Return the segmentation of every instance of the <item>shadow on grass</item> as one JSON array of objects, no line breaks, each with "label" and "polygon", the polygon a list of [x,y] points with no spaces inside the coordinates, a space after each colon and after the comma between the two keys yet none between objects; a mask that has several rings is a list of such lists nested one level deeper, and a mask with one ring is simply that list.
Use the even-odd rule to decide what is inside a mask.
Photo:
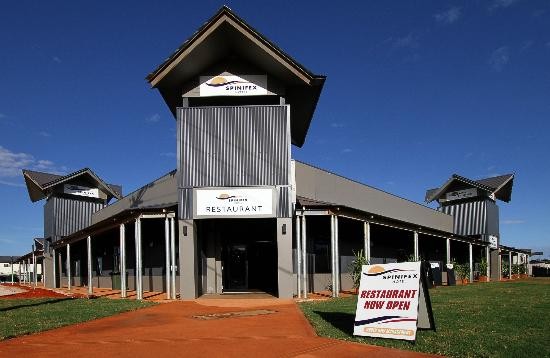
[{"label": "shadow on grass", "polygon": [[44,305],[52,304],[72,299],[70,298],[61,298],[57,299],[54,299],[46,301],[36,302],[30,303],[30,302],[26,304],[25,303],[3,308],[0,308],[0,312],[3,312],[17,309],[22,308],[39,306]]},{"label": "shadow on grass", "polygon": [[355,315],[354,314],[339,312],[334,312],[312,311],[321,317],[325,321],[330,324],[335,328],[339,330],[349,336],[353,336],[354,323],[355,319]]}]

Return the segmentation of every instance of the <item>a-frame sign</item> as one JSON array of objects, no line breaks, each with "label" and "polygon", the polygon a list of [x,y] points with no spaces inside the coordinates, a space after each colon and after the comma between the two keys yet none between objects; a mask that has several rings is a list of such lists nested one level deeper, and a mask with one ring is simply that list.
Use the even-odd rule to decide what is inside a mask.
[{"label": "a-frame sign", "polygon": [[354,335],[410,340],[415,340],[417,329],[436,329],[425,274],[421,262],[405,262],[400,263],[369,265],[363,265],[359,290],[354,327]]}]

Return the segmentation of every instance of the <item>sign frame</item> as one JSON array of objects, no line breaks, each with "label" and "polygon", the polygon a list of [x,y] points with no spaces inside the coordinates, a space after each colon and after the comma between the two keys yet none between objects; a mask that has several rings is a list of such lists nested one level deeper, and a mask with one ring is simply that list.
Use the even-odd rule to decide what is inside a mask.
[{"label": "sign frame", "polygon": [[98,188],[89,187],[81,186],[83,185],[69,184],[64,184],[63,187],[63,192],[64,194],[77,196],[97,199],[100,198],[100,192]]},{"label": "sign frame", "polygon": [[249,75],[243,74],[239,75],[229,74],[219,74],[221,75],[209,76],[199,76],[199,97],[230,96],[258,96],[269,95],[267,75]]},{"label": "sign frame", "polygon": [[426,273],[430,268],[430,263],[417,261],[415,262],[363,265],[357,303],[354,325],[354,335],[415,341],[418,329],[435,329],[435,323],[429,295]]},{"label": "sign frame", "polygon": [[[264,186],[260,187],[209,187],[193,188],[193,219],[229,219],[264,218],[277,218],[277,192],[274,187],[267,187]],[[207,192],[205,191],[220,193],[218,194],[229,193],[237,193],[245,191],[253,192],[256,191],[270,191],[271,197],[271,208],[270,213],[255,214],[239,215],[235,214],[211,215],[200,214],[198,204],[198,193],[201,192]]]}]

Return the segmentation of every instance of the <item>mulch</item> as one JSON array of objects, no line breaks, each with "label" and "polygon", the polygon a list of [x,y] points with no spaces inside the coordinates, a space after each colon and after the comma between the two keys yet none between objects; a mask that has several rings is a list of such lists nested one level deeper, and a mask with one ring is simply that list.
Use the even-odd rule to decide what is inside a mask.
[{"label": "mulch", "polygon": [[29,288],[28,286],[18,285],[16,284],[12,286],[26,291],[20,293],[4,296],[0,296],[0,299],[14,299],[37,298],[79,298],[85,296],[79,295],[73,295],[69,296],[49,290],[37,287],[35,288]]}]

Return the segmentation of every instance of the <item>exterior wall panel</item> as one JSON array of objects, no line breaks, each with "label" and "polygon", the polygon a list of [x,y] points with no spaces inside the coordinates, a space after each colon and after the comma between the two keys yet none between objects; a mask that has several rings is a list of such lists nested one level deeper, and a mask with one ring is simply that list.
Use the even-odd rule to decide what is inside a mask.
[{"label": "exterior wall panel", "polygon": [[51,199],[47,199],[46,203],[44,206],[44,238],[53,238],[55,234],[54,229],[55,229],[54,220],[54,200],[50,198]]},{"label": "exterior wall panel", "polygon": [[246,186],[264,186],[289,185],[290,147],[288,106],[245,106],[243,107],[216,107],[180,108],[178,114],[179,146],[179,188],[202,187]]},{"label": "exterior wall panel", "polygon": [[450,205],[447,205],[440,208],[441,211],[454,217],[454,233],[462,235],[498,235],[498,206],[492,201],[487,199],[487,200],[480,201],[462,202]]},{"label": "exterior wall panel", "polygon": [[45,215],[45,217],[52,215],[53,220],[52,237],[54,242],[60,237],[69,235],[90,225],[91,223],[92,214],[105,206],[104,204],[96,202],[57,197],[53,197],[48,200],[48,205],[52,204],[47,210],[51,210],[52,214]]},{"label": "exterior wall panel", "polygon": [[241,187],[266,186],[277,187],[277,217],[291,217],[290,172],[290,136],[289,107],[284,105],[267,105],[263,106],[206,107],[187,107],[178,109],[178,169],[179,215],[180,219],[191,219],[193,215],[192,204],[192,188],[209,187]]},{"label": "exterior wall panel", "polygon": [[354,209],[424,227],[453,233],[453,218],[443,213],[410,201],[326,171],[295,160],[296,195],[301,197],[332,204],[344,206]]}]

